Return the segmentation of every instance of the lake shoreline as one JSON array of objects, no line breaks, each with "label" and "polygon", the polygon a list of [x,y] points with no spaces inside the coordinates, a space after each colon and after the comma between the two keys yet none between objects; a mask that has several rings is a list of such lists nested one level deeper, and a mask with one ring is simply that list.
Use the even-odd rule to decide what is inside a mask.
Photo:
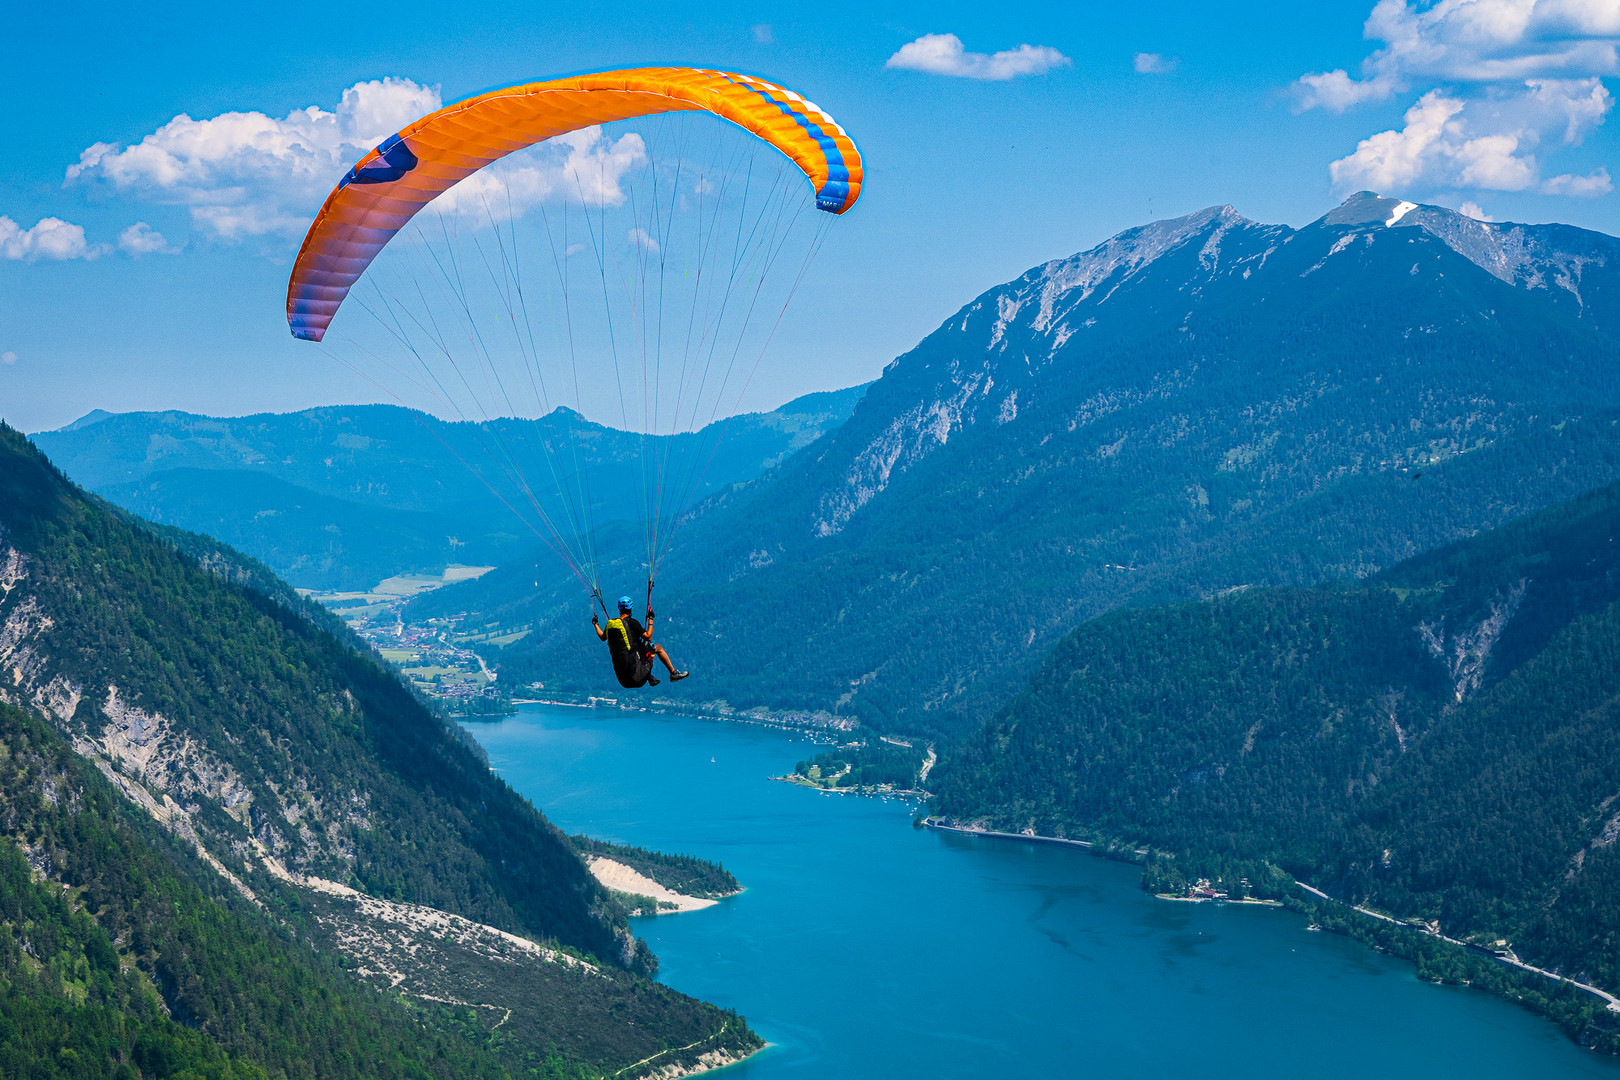
[{"label": "lake shoreline", "polygon": [[1154,893],[1155,898],[1168,901],[1196,903],[1209,903],[1276,907],[1280,908],[1286,906],[1282,901],[1249,897],[1240,898],[1196,896],[1181,896],[1165,893]]},{"label": "lake shoreline", "polygon": [[[1571,987],[1601,1001],[1609,1012],[1620,1013],[1620,997],[1593,985],[1523,962],[1509,949],[1504,954],[1442,934],[1426,925],[1416,924],[1333,897],[1320,889],[1295,879],[1294,885],[1312,898],[1383,923],[1391,927],[1457,948],[1464,953],[1488,958],[1505,967],[1546,978],[1554,983]],[[917,823],[924,828],[967,835],[1042,844],[1078,847],[1093,855],[1109,855],[1093,842],[1021,832],[1017,833],[989,829],[982,826],[947,824],[937,818],[925,817]],[[1188,896],[1154,893],[1156,899],[1182,902],[1227,904],[1287,908],[1288,902],[1273,899]],[[1505,998],[1533,1012],[1547,1014],[1531,1005],[1480,986],[1483,992]],[[1566,1024],[1559,1024],[1573,1039],[1577,1033]],[[1145,858],[1148,848],[1134,850],[1136,856]],[[1379,946],[1363,941],[1367,947],[1384,952]],[[1319,930],[1320,926],[1314,921],[1308,929]],[[1362,940],[1351,934],[1353,940]]]},{"label": "lake shoreline", "polygon": [[924,790],[916,789],[896,789],[879,786],[825,787],[795,773],[768,777],[771,781],[784,783],[829,795],[855,795],[869,797],[895,797],[903,799],[912,799],[925,800],[932,798],[932,794]]},{"label": "lake shoreline", "polygon": [[[804,735],[758,725],[683,724],[655,714],[527,705],[521,719],[469,726],[503,776],[565,831],[716,861],[748,883],[747,894],[688,918],[636,918],[631,925],[661,959],[661,983],[740,1013],[774,1048],[731,1074],[770,1080],[800,1076],[1067,1075],[1079,1054],[1102,1076],[1170,1074],[1198,1057],[1240,1056],[1266,1041],[1282,1056],[1303,1060],[1327,1037],[1343,1050],[1318,1071],[1324,1080],[1350,1080],[1376,1072],[1393,1080],[1465,1074],[1489,1080],[1534,1074],[1568,1080],[1620,1080],[1620,1065],[1583,1052],[1543,1019],[1489,996],[1439,993],[1412,975],[1411,964],[1332,934],[1304,933],[1304,922],[1190,904],[1162,904],[1142,892],[1130,848],[1104,836],[1058,837],[1016,845],[955,842],[914,829],[916,807],[870,798],[810,802],[781,783],[760,783],[804,758]],[[881,978],[853,977],[848,963],[823,961],[856,955]],[[1345,911],[1323,919],[1324,930],[1339,930],[1345,920],[1384,926]],[[658,1058],[657,1063],[695,1065],[695,1050]],[[1057,848],[1080,847],[1109,859],[1073,859]],[[954,827],[994,823],[941,817]],[[733,1055],[754,1048],[731,1038]]]},{"label": "lake shoreline", "polygon": [[[1101,855],[1101,851],[1096,851],[1094,842],[1042,835],[1033,833],[1017,833],[994,830],[979,826],[947,824],[939,818],[925,817],[919,822],[924,828],[973,836],[1015,840],[1024,842],[1077,847]],[[1145,856],[1148,849],[1138,849],[1135,854]]]},{"label": "lake shoreline", "polygon": [[[800,710],[777,712],[759,706],[742,711],[710,706],[681,707],[665,698],[646,705],[624,703],[620,698],[601,695],[580,695],[557,698],[513,697],[508,702],[513,706],[535,705],[588,710],[610,710],[621,713],[685,718],[744,724],[825,737],[836,742],[835,735],[852,733],[859,725],[859,720],[822,713],[811,713]],[[464,723],[497,723],[514,717],[515,713],[473,715],[457,718]]]}]

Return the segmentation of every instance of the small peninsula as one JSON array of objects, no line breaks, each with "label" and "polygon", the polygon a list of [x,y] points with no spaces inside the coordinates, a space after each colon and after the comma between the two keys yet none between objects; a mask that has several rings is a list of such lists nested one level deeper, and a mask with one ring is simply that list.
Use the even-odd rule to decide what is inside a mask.
[{"label": "small peninsula", "polygon": [[840,745],[796,764],[794,772],[771,779],[831,793],[930,797],[924,786],[938,758],[933,745],[918,739],[881,735],[873,739],[859,740]]},{"label": "small peninsula", "polygon": [[655,915],[700,910],[743,891],[740,883],[718,863],[685,855],[674,855],[594,839],[581,835],[570,838],[576,850],[598,882],[611,892],[623,906],[627,915]]}]

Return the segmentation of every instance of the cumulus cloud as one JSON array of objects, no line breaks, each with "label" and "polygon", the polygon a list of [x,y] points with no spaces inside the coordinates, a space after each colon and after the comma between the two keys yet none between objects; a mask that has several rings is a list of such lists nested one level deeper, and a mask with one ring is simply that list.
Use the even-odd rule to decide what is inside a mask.
[{"label": "cumulus cloud", "polygon": [[[1582,80],[1529,80],[1517,92],[1467,99],[1436,90],[1428,92],[1406,112],[1404,128],[1381,132],[1361,141],[1354,152],[1328,166],[1336,190],[1342,193],[1364,187],[1386,192],[1444,188],[1521,191],[1540,185],[1540,164],[1536,150],[1549,144],[1578,145],[1591,129],[1602,122],[1613,103],[1610,94],[1596,77]],[[1557,177],[1540,188],[1551,193],[1603,194],[1607,172],[1586,177]]]},{"label": "cumulus cloud", "polygon": [[1538,190],[1555,194],[1602,194],[1608,192],[1607,172],[1540,178],[1545,161],[1562,146],[1575,146],[1604,121],[1614,102],[1602,76],[1620,73],[1620,1],[1603,0],[1378,0],[1364,26],[1365,37],[1380,44],[1360,65],[1359,76],[1342,69],[1303,74],[1293,85],[1296,109],[1342,112],[1367,102],[1383,101],[1428,83],[1430,87],[1407,111],[1404,128],[1377,133],[1361,141],[1353,153],[1329,165],[1337,189],[1372,186],[1386,192],[1474,188],[1482,190]]},{"label": "cumulus cloud", "polygon": [[1559,125],[1563,124],[1562,139],[1566,145],[1579,145],[1592,129],[1602,124],[1613,103],[1612,96],[1598,77],[1563,80],[1546,79],[1525,82],[1527,93],[1500,111],[1507,118],[1540,131],[1556,133]]},{"label": "cumulus cloud", "polygon": [[[1465,107],[1462,101],[1447,97],[1437,90],[1426,95],[1405,114],[1404,129],[1381,132],[1361,141],[1354,153],[1330,164],[1330,172],[1336,189],[1342,190],[1359,186],[1385,191],[1403,189],[1426,171],[1432,169],[1436,160],[1441,157],[1448,126]],[[1458,133],[1454,127],[1450,138],[1456,143]]]},{"label": "cumulus cloud", "polygon": [[988,54],[967,52],[963,43],[955,34],[927,34],[903,46],[887,60],[886,67],[985,80],[1006,80],[1025,75],[1040,74],[1071,63],[1070,59],[1053,47],[1024,44],[1014,49]]},{"label": "cumulus cloud", "polygon": [[1594,197],[1607,194],[1613,189],[1610,176],[1606,169],[1600,168],[1585,176],[1566,174],[1550,178],[1542,182],[1539,189],[1542,193],[1583,197]]},{"label": "cumulus cloud", "polygon": [[1366,101],[1381,101],[1423,79],[1478,84],[1617,73],[1620,67],[1620,5],[1610,0],[1445,0],[1421,6],[1409,0],[1379,0],[1364,25],[1365,37],[1383,44],[1362,61],[1360,80],[1341,69],[1304,75],[1294,85],[1300,109],[1323,107],[1337,112]]},{"label": "cumulus cloud", "polygon": [[121,231],[117,246],[125,252],[138,257],[146,254],[163,253],[172,253],[177,250],[169,245],[161,233],[153,229],[146,222],[137,222]]},{"label": "cumulus cloud", "polygon": [[751,31],[754,41],[759,44],[771,44],[775,41],[773,29],[771,24],[753,24]]},{"label": "cumulus cloud", "polygon": [[625,198],[622,182],[626,174],[647,162],[645,143],[640,135],[630,131],[610,141],[599,126],[562,134],[537,147],[515,153],[468,177],[435,200],[432,206],[440,212],[501,220],[545,201],[570,200],[593,206],[618,206]]},{"label": "cumulus cloud", "polygon": [[0,354],[0,364],[7,366],[14,366],[18,359],[17,354],[13,351],[6,351]]},{"label": "cumulus cloud", "polygon": [[1325,72],[1308,74],[1300,77],[1295,83],[1296,111],[1302,112],[1319,107],[1338,113],[1367,101],[1382,101],[1392,96],[1397,87],[1396,79],[1378,76],[1362,80],[1353,79],[1343,68]]},{"label": "cumulus cloud", "polygon": [[1137,73],[1146,74],[1158,74],[1172,72],[1179,63],[1179,57],[1166,57],[1161,53],[1136,53],[1133,62],[1134,69]]},{"label": "cumulus cloud", "polygon": [[94,142],[65,173],[68,183],[103,185],[119,193],[152,202],[188,206],[194,223],[205,233],[224,240],[276,231],[301,232],[325,195],[354,160],[408,122],[441,106],[439,92],[406,79],[387,78],[359,83],[345,90],[333,111],[310,105],[278,119],[257,111],[229,112],[198,120],[183,113],[131,146]]},{"label": "cumulus cloud", "polygon": [[1489,222],[1494,220],[1478,203],[1471,201],[1465,201],[1457,208],[1459,213],[1474,220],[1485,222]]},{"label": "cumulus cloud", "polygon": [[87,243],[84,227],[53,217],[42,218],[31,228],[23,228],[8,216],[0,216],[0,257],[6,260],[32,262],[40,260],[61,261],[78,259],[92,260],[107,252],[105,245]]},{"label": "cumulus cloud", "polygon": [[660,250],[660,246],[655,238],[645,230],[639,227],[633,227],[627,231],[627,241],[629,245],[639,251],[649,254],[657,254]]},{"label": "cumulus cloud", "polygon": [[[408,123],[442,106],[439,91],[404,78],[383,78],[350,86],[331,110],[312,105],[277,119],[259,111],[230,112],[199,120],[182,114],[129,147],[100,141],[87,148],[65,176],[69,184],[103,187],[127,198],[188,208],[193,225],[210,239],[231,240],[271,233],[301,235],[330,189],[355,160]],[[615,205],[625,197],[619,185],[626,171],[646,161],[645,146],[633,132],[610,141],[592,127],[513,155],[463,181],[433,204],[438,211],[479,216],[492,212],[502,218],[546,199],[575,199],[594,205]],[[122,244],[133,254],[159,251],[160,236],[143,225]]]}]

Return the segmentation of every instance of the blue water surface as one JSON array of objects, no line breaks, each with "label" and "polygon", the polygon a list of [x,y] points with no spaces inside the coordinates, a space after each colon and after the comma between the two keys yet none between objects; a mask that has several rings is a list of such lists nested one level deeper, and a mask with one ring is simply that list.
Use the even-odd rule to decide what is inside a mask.
[{"label": "blue water surface", "polygon": [[915,830],[912,807],[900,801],[825,795],[769,780],[817,751],[805,738],[765,727],[603,710],[524,706],[516,718],[471,728],[504,778],[568,832],[722,861],[747,891],[704,911],[634,920],[661,960],[661,980],[687,993],[739,1010],[773,1046],[724,1075],[732,1080],[818,1075],[849,1077],[1147,1077],[1288,1071],[1320,1080],[1332,1078],[1597,1077],[1620,1080],[1620,1064],[1580,1048],[1544,1019],[1484,993],[1420,983],[1410,966],[1335,935],[1308,931],[1300,916],[1282,910],[1159,901],[1139,890],[1139,870],[1070,849]]}]

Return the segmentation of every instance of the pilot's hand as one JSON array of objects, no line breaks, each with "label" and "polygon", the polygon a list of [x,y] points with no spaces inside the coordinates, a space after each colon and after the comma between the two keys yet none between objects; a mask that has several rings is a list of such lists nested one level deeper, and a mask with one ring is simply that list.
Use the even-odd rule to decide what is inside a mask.
[{"label": "pilot's hand", "polygon": [[646,612],[646,616],[649,621],[655,617],[654,612],[649,607]]},{"label": "pilot's hand", "polygon": [[597,614],[593,612],[592,619],[593,626],[599,625],[598,618]]}]

